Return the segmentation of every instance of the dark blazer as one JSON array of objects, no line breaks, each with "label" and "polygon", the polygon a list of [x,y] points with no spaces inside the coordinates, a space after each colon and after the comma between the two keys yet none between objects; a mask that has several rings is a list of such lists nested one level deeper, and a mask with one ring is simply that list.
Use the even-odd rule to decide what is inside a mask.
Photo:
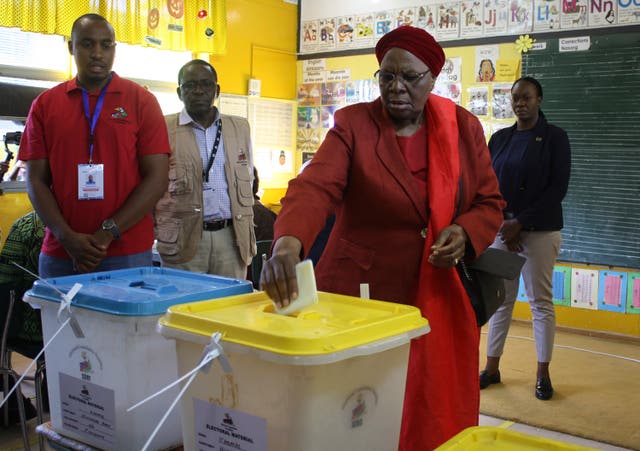
[{"label": "dark blazer", "polygon": [[[275,225],[275,240],[284,235],[293,235],[300,239],[305,253],[309,250],[328,217],[336,211],[336,222],[324,252],[315,271],[319,290],[357,296],[359,292],[359,283],[370,283],[370,298],[410,304],[414,303],[429,216],[429,208],[402,156],[391,119],[383,112],[384,108],[379,100],[349,106],[335,112],[335,124],[307,168],[290,183]],[[458,140],[463,191],[460,214],[454,221],[466,230],[471,244],[468,252],[479,255],[493,240],[501,222],[500,212],[503,205],[481,125],[475,117],[461,107],[455,108],[460,136]],[[457,191],[458,180],[451,180],[451,186],[442,188]]]},{"label": "dark blazer", "polygon": [[254,214],[254,224],[256,241],[260,241],[273,240],[273,226],[277,217],[276,213],[271,210],[260,202],[259,198],[254,198],[253,212]]},{"label": "dark blazer", "polygon": [[[506,184],[500,183],[501,192],[506,201],[505,216],[515,217],[523,226],[523,230],[532,231],[546,231],[559,230],[563,227],[562,202],[568,188],[571,159],[568,135],[563,129],[548,123],[541,111],[540,116],[533,130],[535,135],[528,144],[519,174],[510,174],[509,176],[520,177],[517,190],[513,192],[504,189]],[[500,130],[493,134],[488,144],[493,162],[506,150],[516,127],[515,123],[513,126]]]}]

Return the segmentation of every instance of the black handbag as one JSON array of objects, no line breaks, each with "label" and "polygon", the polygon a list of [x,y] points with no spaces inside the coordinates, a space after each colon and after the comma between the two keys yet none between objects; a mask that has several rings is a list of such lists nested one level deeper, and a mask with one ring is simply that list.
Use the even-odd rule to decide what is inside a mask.
[{"label": "black handbag", "polygon": [[518,277],[526,259],[515,253],[494,248],[489,248],[470,264],[460,260],[456,266],[458,273],[474,309],[478,326],[483,326],[503,303],[505,299],[505,292],[504,279],[513,280]]}]

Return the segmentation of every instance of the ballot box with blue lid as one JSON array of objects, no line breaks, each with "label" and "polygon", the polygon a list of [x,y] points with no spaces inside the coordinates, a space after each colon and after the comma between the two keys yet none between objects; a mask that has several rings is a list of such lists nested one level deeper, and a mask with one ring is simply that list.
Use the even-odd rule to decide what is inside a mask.
[{"label": "ballot box with blue lid", "polygon": [[59,291],[67,293],[75,283],[84,285],[72,300],[72,306],[122,316],[140,316],[164,314],[169,306],[179,304],[247,293],[252,291],[252,282],[241,279],[235,279],[174,269],[155,267],[134,268],[54,278],[43,281],[37,280],[26,295],[53,302],[61,302],[61,297]]},{"label": "ballot box with blue lid", "polygon": [[[24,301],[41,310],[44,344],[50,341],[45,350],[51,422],[53,429],[60,434],[101,449],[124,450],[140,450],[170,402],[178,393],[178,386],[128,413],[129,407],[176,380],[177,374],[175,341],[162,338],[155,329],[158,318],[171,306],[249,293],[254,290],[250,281],[158,267],[143,267],[38,280],[25,295]],[[180,418],[176,413],[169,417],[148,449],[160,450],[180,446],[182,441]],[[62,293],[69,293],[76,283],[82,286],[70,302],[71,322],[61,327],[69,317],[68,310],[60,311],[63,303]]]}]

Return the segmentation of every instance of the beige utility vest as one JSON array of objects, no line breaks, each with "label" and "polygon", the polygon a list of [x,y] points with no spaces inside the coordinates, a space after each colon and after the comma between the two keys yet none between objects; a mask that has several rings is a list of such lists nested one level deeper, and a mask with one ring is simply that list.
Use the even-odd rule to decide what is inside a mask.
[{"label": "beige utility vest", "polygon": [[[190,125],[179,125],[179,112],[165,117],[172,151],[169,170],[169,185],[168,190],[156,205],[154,215],[154,228],[157,241],[157,249],[164,261],[174,264],[189,262],[195,255],[201,240],[203,228],[203,164],[195,136]],[[242,259],[248,266],[256,252],[256,244],[253,220],[252,159],[249,123],[241,117],[221,115],[225,162],[225,173],[227,181],[236,243]]]}]

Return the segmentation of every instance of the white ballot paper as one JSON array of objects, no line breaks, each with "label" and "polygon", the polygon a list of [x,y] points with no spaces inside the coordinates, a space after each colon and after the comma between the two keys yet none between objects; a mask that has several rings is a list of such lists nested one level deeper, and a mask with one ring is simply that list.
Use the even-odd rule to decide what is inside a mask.
[{"label": "white ballot paper", "polygon": [[318,295],[313,265],[311,260],[304,260],[296,265],[296,275],[298,286],[298,298],[292,302],[288,306],[275,311],[279,314],[287,315],[296,312],[309,305],[318,303]]}]

